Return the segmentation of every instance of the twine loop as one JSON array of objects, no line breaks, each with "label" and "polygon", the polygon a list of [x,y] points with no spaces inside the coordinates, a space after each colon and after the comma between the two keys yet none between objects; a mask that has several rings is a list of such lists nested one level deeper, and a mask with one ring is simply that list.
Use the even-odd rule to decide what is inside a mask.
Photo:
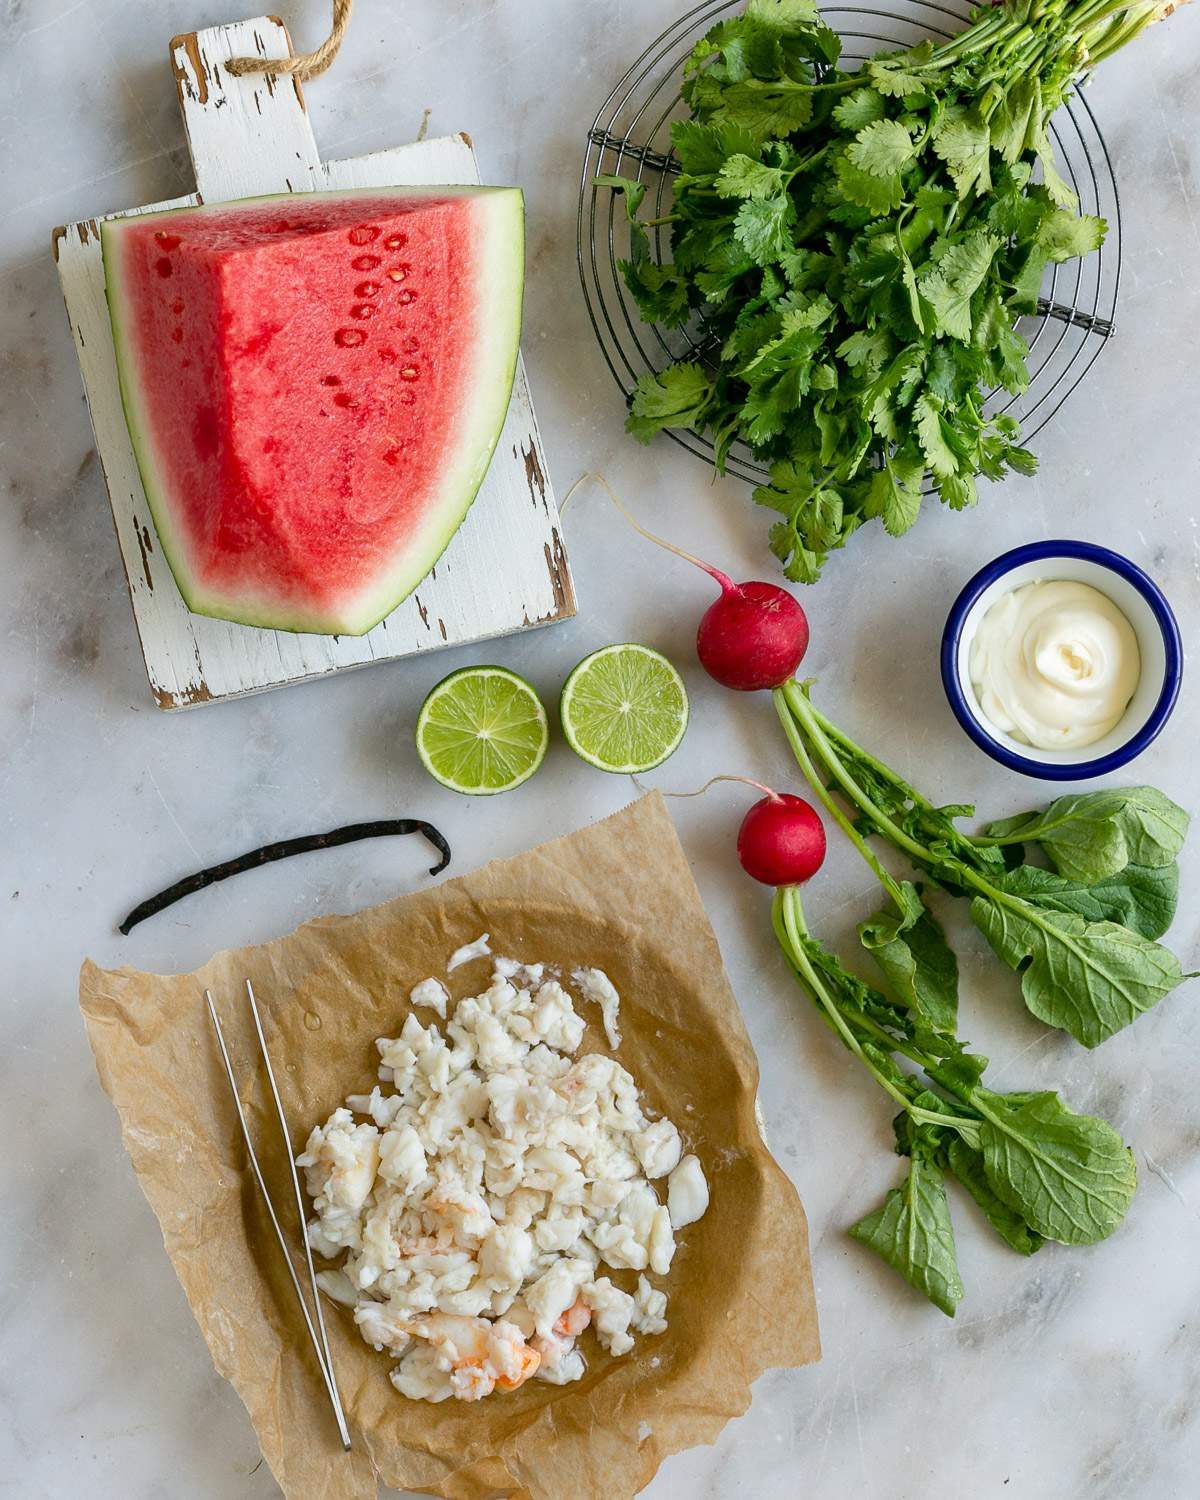
[{"label": "twine loop", "polygon": [[292,55],[283,58],[244,57],[230,59],[226,65],[227,72],[236,76],[258,73],[288,74],[304,81],[323,73],[332,63],[337,56],[350,20],[354,0],[334,0],[330,35],[312,52]]}]

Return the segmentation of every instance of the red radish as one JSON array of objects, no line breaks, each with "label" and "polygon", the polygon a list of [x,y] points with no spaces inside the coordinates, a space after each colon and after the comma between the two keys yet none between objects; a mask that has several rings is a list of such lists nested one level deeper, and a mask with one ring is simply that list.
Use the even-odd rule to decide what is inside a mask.
[{"label": "red radish", "polygon": [[[761,883],[772,886],[796,885],[806,882],[822,867],[826,851],[826,836],[820,817],[811,805],[800,797],[779,793],[759,782],[747,777],[722,773],[711,777],[699,790],[688,792],[662,792],[665,797],[686,799],[701,796],[717,782],[735,782],[755,788],[765,795],[747,811],[739,830],[737,848],[739,860],[747,874]],[[649,790],[634,776],[633,781],[643,790]]]},{"label": "red radish", "polygon": [[703,615],[697,633],[697,652],[701,665],[716,682],[734,690],[751,691],[776,687],[793,677],[808,648],[809,628],[805,612],[794,596],[780,586],[760,580],[737,584],[727,574],[642,527],[622,503],[601,474],[584,474],[563,500],[563,509],[579,484],[590,478],[601,484],[625,519],[643,536],[706,572],[721,588],[721,596]]},{"label": "red radish", "polygon": [[697,653],[702,666],[719,683],[734,690],[747,691],[775,688],[794,676],[810,641],[807,617],[797,600],[783,588],[767,582],[753,581],[738,585],[720,571],[689,557],[713,577],[722,590],[721,596],[703,615],[697,633]]},{"label": "red radish", "polygon": [[742,821],[737,840],[738,857],[747,874],[760,883],[771,886],[797,885],[806,882],[821,868],[826,852],[826,837],[822,822],[811,805],[797,796],[768,791],[767,795],[751,807]]}]

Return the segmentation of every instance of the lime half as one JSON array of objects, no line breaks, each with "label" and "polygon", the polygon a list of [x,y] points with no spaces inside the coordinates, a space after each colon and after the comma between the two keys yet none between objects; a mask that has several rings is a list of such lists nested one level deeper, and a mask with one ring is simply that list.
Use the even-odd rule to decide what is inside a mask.
[{"label": "lime half", "polygon": [[416,748],[426,770],[443,785],[467,795],[490,795],[514,788],[532,776],[542,763],[548,747],[549,731],[546,710],[531,685],[513,672],[494,666],[473,666],[450,674],[432,689],[421,708],[416,727]]},{"label": "lime half", "polygon": [[689,711],[685,686],[674,666],[658,652],[638,644],[616,644],[595,651],[576,666],[564,683],[560,703],[562,725],[569,745],[581,758],[597,768],[614,773],[632,773],[648,770],[664,761],[678,746],[686,730]]}]

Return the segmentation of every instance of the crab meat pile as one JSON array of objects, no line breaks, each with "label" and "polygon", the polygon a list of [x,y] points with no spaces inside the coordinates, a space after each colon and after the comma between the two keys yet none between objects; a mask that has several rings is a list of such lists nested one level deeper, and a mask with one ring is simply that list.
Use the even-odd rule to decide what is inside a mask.
[{"label": "crab meat pile", "polygon": [[[531,1377],[561,1385],[579,1379],[586,1369],[577,1339],[587,1327],[613,1356],[629,1353],[637,1336],[665,1331],[667,1295],[650,1280],[668,1273],[676,1248],[675,1231],[703,1215],[708,1203],[707,1181],[697,1157],[685,1155],[674,1123],[646,1115],[635,1079],[611,1055],[576,1055],[586,1028],[570,994],[546,968],[496,957],[488,989],[454,1004],[439,979],[424,979],[412,992],[412,1003],[437,1015],[427,1026],[410,1012],[398,1037],[378,1040],[380,1082],[369,1095],[353,1096],[312,1134],[299,1158],[317,1214],[308,1227],[312,1248],[331,1260],[346,1252],[342,1269],[320,1273],[325,1292],[348,1305],[366,1342],[399,1358],[390,1377],[403,1396],[437,1402],[450,1397],[470,1401],[515,1388]],[[582,997],[599,1005],[610,1044],[617,1045],[619,996],[602,970],[580,968],[571,977]],[[453,955],[450,968],[491,956],[486,936]],[[626,1272],[624,1290],[605,1271]]]}]

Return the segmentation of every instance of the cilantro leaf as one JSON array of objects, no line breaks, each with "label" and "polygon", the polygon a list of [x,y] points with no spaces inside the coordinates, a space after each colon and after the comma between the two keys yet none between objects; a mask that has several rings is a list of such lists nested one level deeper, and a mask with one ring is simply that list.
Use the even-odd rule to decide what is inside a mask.
[{"label": "cilantro leaf", "polygon": [[893,57],[872,59],[866,66],[866,71],[875,89],[880,93],[890,97],[906,98],[923,94],[927,86],[925,77],[919,70],[933,55],[933,42],[926,42]]},{"label": "cilantro leaf", "polygon": [[941,415],[941,402],[935,397],[924,395],[917,400],[915,407],[917,437],[929,467],[939,479],[950,478],[958,473],[959,461],[948,439],[947,428]]},{"label": "cilantro leaf", "polygon": [[934,152],[947,164],[960,200],[972,191],[986,192],[991,186],[990,171],[991,137],[989,127],[977,110],[969,110],[952,105],[941,117],[933,132],[932,140]]},{"label": "cilantro leaf", "polygon": [[782,194],[775,197],[746,199],[739,209],[734,222],[734,233],[737,240],[756,263],[765,266],[779,260],[790,246],[789,226],[794,213],[790,199]]},{"label": "cilantro leaf", "polygon": [[717,174],[728,157],[740,154],[754,155],[759,150],[759,141],[755,135],[737,126],[728,124],[703,124],[695,120],[678,120],[671,125],[671,137],[674,150],[679,159],[683,172],[692,176],[705,176]]},{"label": "cilantro leaf", "polygon": [[628,219],[631,223],[636,221],[636,215],[648,188],[648,183],[613,174],[600,174],[593,179],[593,187],[608,187],[623,194],[625,211]]},{"label": "cilantro leaf", "polygon": [[817,12],[814,0],[749,0],[745,14],[748,18],[785,35],[803,35],[817,19]]},{"label": "cilantro leaf", "polygon": [[1077,206],[1076,194],[1057,171],[1053,150],[1048,133],[1043,126],[1036,134],[1032,144],[1042,168],[1044,187],[1058,207],[1074,210]]},{"label": "cilantro leaf", "polygon": [[664,428],[687,428],[698,429],[713,394],[712,378],[698,365],[683,363],[670,366],[657,374],[645,374],[639,377],[625,428],[641,441],[647,442]]},{"label": "cilantro leaf", "polygon": [[1060,262],[1086,255],[1098,249],[1102,243],[1107,231],[1106,221],[1099,217],[1087,215],[1078,216],[1061,208],[1043,221],[1038,232],[1038,241],[1045,250],[1050,261]]},{"label": "cilantro leaf", "polygon": [[848,152],[838,157],[835,168],[838,183],[846,200],[864,209],[873,217],[884,215],[898,207],[902,200],[903,193],[900,175],[896,173],[881,177],[860,167],[852,160]]},{"label": "cilantro leaf", "polygon": [[807,124],[813,114],[813,96],[808,87],[786,78],[771,82],[755,79],[747,79],[732,85],[722,91],[717,117],[724,123],[742,128],[759,140],[777,136],[785,136]]},{"label": "cilantro leaf", "polygon": [[915,150],[910,133],[899,121],[879,119],[866,126],[859,132],[847,150],[846,157],[854,166],[876,178],[889,178],[900,172],[913,158]]},{"label": "cilantro leaf", "polygon": [[966,342],[970,340],[972,331],[971,300],[987,275],[1002,242],[988,231],[976,230],[948,249],[920,278],[921,297],[934,314],[937,331]]},{"label": "cilantro leaf", "polygon": [[845,131],[856,132],[864,126],[882,119],[886,110],[883,96],[876,90],[869,87],[862,87],[851,92],[836,105],[833,112],[835,120]]},{"label": "cilantro leaf", "polygon": [[759,199],[779,195],[783,186],[783,174],[780,168],[765,165],[746,154],[739,153],[728,158],[722,166],[715,179],[715,190],[723,197]]},{"label": "cilantro leaf", "polygon": [[882,467],[873,476],[868,504],[868,515],[881,519],[889,535],[901,536],[915,524],[920,510],[925,463],[923,455],[913,456],[899,453],[885,460]]}]

